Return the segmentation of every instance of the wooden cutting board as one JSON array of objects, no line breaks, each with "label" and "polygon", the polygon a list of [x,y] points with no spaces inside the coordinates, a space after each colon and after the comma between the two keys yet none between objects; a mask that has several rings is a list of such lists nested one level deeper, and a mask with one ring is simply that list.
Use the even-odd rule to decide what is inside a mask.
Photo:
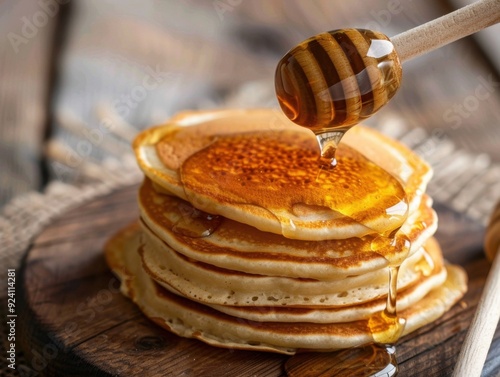
[{"label": "wooden cutting board", "polygon": [[[20,276],[20,296],[21,300],[19,327],[20,344],[26,353],[29,369],[42,375],[87,376],[238,376],[285,376],[284,365],[289,356],[265,353],[219,349],[204,344],[199,341],[180,338],[161,329],[145,318],[135,306],[118,292],[119,281],[110,273],[103,257],[103,245],[114,232],[137,218],[136,187],[128,187],[70,210],[45,229],[34,241],[26,255]],[[441,319],[401,339],[397,347],[397,355],[401,376],[450,376],[490,266],[482,252],[483,229],[478,225],[438,205],[437,210],[440,217],[440,227],[437,235],[447,259],[465,267],[469,275],[469,290],[465,298]],[[497,376],[500,370],[500,332],[498,328],[483,373],[487,377]]]}]

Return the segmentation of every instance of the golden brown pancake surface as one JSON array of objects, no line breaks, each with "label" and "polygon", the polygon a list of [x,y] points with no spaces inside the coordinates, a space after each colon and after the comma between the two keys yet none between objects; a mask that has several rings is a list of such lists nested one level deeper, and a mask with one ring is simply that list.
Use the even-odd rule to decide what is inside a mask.
[{"label": "golden brown pancake surface", "polygon": [[398,180],[354,149],[341,143],[336,153],[337,167],[319,167],[317,142],[308,135],[288,130],[245,133],[237,135],[215,137],[214,141],[185,160],[180,169],[181,180],[188,197],[208,196],[220,205],[236,203],[254,205],[272,213],[281,224],[283,234],[292,236],[298,220],[306,226],[313,226],[307,220],[308,213],[301,213],[297,208],[309,208],[307,212],[314,215],[320,212],[334,211],[379,233],[387,233],[401,226],[406,218],[408,208],[404,188]]}]

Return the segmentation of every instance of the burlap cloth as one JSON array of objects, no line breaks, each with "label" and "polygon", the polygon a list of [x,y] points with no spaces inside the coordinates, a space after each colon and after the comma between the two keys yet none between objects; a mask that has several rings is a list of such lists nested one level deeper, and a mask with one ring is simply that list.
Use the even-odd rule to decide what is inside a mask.
[{"label": "burlap cloth", "polygon": [[[49,185],[44,193],[32,192],[16,198],[6,205],[0,217],[0,263],[3,275],[0,281],[0,330],[2,342],[0,342],[0,353],[2,357],[2,366],[0,370],[0,376],[20,376],[27,375],[11,369],[5,364],[7,348],[7,333],[8,329],[6,324],[7,296],[7,269],[16,269],[16,293],[18,292],[20,283],[19,276],[19,270],[21,261],[31,242],[43,229],[52,220],[64,212],[95,197],[106,194],[121,187],[139,182],[141,177],[137,169],[124,170],[119,178],[115,176],[107,181],[83,185],[79,187],[55,181]],[[31,367],[29,361],[25,359],[23,353],[17,348],[16,364],[18,368],[22,366]],[[22,323],[17,323],[17,335],[21,330]],[[16,294],[16,307],[22,297]]]}]

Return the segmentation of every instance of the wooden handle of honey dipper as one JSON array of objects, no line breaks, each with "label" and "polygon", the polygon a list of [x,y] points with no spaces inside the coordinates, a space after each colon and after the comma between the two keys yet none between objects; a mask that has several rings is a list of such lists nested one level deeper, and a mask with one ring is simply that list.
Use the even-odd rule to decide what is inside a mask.
[{"label": "wooden handle of honey dipper", "polygon": [[500,22],[500,0],[480,0],[460,9],[412,29],[390,38],[397,52],[401,62],[405,61],[426,53],[474,33],[494,24]]},{"label": "wooden handle of honey dipper", "polygon": [[498,302],[498,293],[500,290],[500,202],[492,214],[485,238],[485,251],[489,260],[493,260],[477,309],[459,355],[457,364],[454,371],[453,377],[469,377],[480,376],[492,340],[500,317],[500,305]]}]

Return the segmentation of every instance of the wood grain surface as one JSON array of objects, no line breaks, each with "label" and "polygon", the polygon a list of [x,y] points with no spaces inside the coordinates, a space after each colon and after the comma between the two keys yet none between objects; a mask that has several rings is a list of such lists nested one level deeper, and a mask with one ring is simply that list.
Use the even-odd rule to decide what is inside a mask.
[{"label": "wood grain surface", "polygon": [[[199,341],[180,338],[161,329],[145,318],[135,306],[118,292],[119,282],[108,269],[103,256],[103,245],[114,232],[137,218],[138,212],[135,201],[137,187],[127,187],[104,197],[98,198],[70,211],[51,224],[33,243],[25,258],[20,279],[22,303],[20,323],[25,324],[21,330],[22,346],[27,355],[28,365],[24,369],[44,375],[85,376],[242,376],[285,376],[283,366],[289,356],[265,353],[219,349],[204,344]],[[490,267],[482,250],[483,228],[443,207],[437,206],[440,222],[440,229],[437,235],[447,259],[466,268],[470,279],[468,295],[439,320],[401,339],[396,348],[401,376],[447,376],[451,373]],[[497,329],[483,373],[485,377],[495,377],[500,369],[500,333]]]}]

